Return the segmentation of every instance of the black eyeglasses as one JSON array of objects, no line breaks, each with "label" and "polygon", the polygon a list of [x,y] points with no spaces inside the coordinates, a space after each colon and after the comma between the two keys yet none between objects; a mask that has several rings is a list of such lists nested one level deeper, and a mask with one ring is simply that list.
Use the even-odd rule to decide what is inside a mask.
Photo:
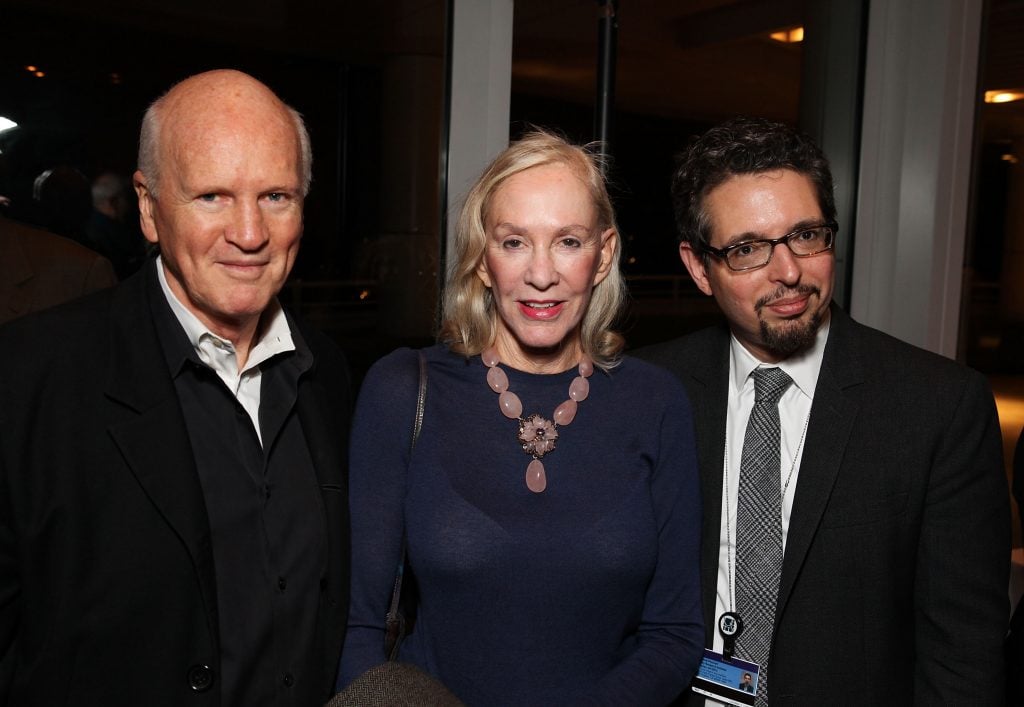
[{"label": "black eyeglasses", "polygon": [[702,246],[702,251],[722,259],[731,270],[738,271],[751,270],[766,266],[770,262],[775,246],[784,243],[796,257],[809,257],[832,249],[838,226],[834,221],[820,226],[804,227],[776,239],[757,239],[721,248],[717,248],[707,245]]}]

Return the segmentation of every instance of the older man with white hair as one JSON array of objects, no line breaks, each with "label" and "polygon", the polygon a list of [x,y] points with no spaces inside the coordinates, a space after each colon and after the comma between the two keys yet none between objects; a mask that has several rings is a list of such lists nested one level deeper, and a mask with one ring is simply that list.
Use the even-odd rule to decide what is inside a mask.
[{"label": "older man with white hair", "polygon": [[184,80],[155,102],[144,118],[135,183],[144,237],[159,248],[159,255],[116,289],[0,329],[0,704],[180,705],[320,705],[331,695],[349,596],[345,443],[349,409],[347,368],[339,350],[322,336],[303,327],[276,301],[298,251],[310,174],[310,144],[300,116],[260,82],[238,71],[212,71]]}]

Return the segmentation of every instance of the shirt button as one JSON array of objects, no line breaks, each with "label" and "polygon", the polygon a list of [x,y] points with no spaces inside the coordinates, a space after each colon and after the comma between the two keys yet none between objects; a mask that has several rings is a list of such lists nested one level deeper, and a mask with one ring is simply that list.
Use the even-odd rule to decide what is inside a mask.
[{"label": "shirt button", "polygon": [[285,673],[282,682],[284,686],[289,687],[294,686],[294,676],[290,673]]},{"label": "shirt button", "polygon": [[190,687],[196,692],[204,692],[210,689],[214,682],[214,671],[205,665],[193,665],[188,670],[187,677]]},{"label": "shirt button", "polygon": [[287,580],[283,577],[278,577],[277,585],[280,591],[284,591],[287,586]]}]

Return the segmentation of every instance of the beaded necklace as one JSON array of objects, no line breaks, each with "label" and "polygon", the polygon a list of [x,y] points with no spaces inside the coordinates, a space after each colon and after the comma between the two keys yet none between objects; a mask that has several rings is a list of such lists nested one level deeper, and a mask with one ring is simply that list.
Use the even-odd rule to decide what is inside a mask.
[{"label": "beaded necklace", "polygon": [[550,420],[536,413],[522,418],[523,405],[519,397],[508,389],[509,383],[506,373],[499,367],[500,359],[495,348],[491,346],[482,352],[481,357],[484,364],[488,367],[487,382],[490,388],[499,395],[499,408],[505,417],[518,421],[518,440],[522,450],[533,458],[526,469],[526,487],[534,493],[544,492],[547,484],[545,468],[541,460],[545,454],[555,451],[558,435],[558,426],[567,426],[573,421],[579,404],[589,396],[589,383],[587,379],[593,372],[593,361],[584,354],[578,365],[578,375],[569,385],[569,398],[557,406]]}]

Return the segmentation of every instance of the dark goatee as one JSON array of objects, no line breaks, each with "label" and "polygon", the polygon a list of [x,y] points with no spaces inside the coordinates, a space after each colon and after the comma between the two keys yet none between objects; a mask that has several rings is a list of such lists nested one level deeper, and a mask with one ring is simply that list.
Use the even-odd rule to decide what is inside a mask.
[{"label": "dark goatee", "polygon": [[[761,337],[763,345],[775,355],[782,359],[807,349],[813,344],[822,320],[822,314],[818,309],[809,314],[805,312],[800,318],[779,324],[770,325],[759,316]],[[798,295],[803,296],[820,295],[820,289],[810,285],[801,285],[795,288],[782,288],[759,299],[755,306],[759,315],[762,307],[787,296]]]}]

